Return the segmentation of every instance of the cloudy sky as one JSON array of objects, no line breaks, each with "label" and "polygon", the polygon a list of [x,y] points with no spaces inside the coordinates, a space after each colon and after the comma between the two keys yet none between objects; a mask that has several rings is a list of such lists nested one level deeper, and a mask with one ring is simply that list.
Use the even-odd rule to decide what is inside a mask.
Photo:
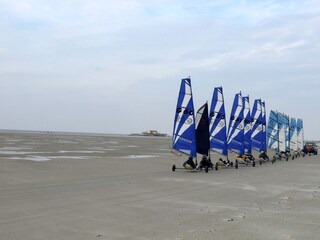
[{"label": "cloudy sky", "polygon": [[319,114],[320,93],[320,5],[318,0],[263,0],[257,1],[233,0],[76,0],[0,0],[0,129],[91,132],[124,134],[154,129],[171,134],[174,115],[181,78],[191,76],[195,107],[200,107],[206,100],[210,103],[214,86],[223,86],[227,111],[230,111],[235,92],[242,90],[243,95],[249,94],[251,100],[261,98],[266,101],[267,111],[276,110],[304,119],[305,139],[320,139]]}]

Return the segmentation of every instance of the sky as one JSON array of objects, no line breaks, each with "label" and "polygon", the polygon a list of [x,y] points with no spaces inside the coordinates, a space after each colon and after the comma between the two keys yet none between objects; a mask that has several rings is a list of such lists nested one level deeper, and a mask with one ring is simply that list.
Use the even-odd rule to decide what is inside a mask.
[{"label": "sky", "polygon": [[227,114],[230,110],[235,93],[241,91],[243,95],[249,95],[253,106],[253,99],[260,98],[266,101],[267,117],[270,110],[276,110],[304,120],[304,134],[306,139],[320,139],[319,114],[320,93],[320,5],[318,0],[264,0],[256,1],[234,0],[52,0],[0,0],[0,129],[82,132],[128,134],[154,129],[171,135],[181,78],[191,77],[195,108],[199,108],[207,100],[210,104],[214,87],[223,86]]}]

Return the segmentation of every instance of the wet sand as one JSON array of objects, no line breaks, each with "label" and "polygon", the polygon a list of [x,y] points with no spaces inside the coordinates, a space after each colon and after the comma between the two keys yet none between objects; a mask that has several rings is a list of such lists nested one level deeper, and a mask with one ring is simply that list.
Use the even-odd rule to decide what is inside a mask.
[{"label": "wet sand", "polygon": [[221,239],[269,239],[318,239],[320,235],[320,157],[313,156],[255,166],[241,166],[237,169],[221,169],[207,173],[201,172],[171,171],[172,164],[181,165],[184,159],[170,154],[170,138],[164,138],[43,134],[23,133],[0,133],[0,235],[2,240],[21,239],[27,240],[62,239],[153,239]]}]

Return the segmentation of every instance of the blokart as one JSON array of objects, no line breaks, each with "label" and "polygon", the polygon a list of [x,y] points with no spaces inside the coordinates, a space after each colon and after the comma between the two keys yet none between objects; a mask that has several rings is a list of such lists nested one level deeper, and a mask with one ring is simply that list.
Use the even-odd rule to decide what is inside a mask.
[{"label": "blokart", "polygon": [[216,162],[215,167],[215,168],[217,171],[220,167],[229,168],[234,166],[233,162],[229,160],[224,160],[221,158]]},{"label": "blokart", "polygon": [[235,167],[237,170],[240,164],[241,164],[246,166],[251,165],[254,167],[255,167],[255,159],[252,155],[246,154],[245,154],[241,156],[240,155],[236,155],[235,166]]}]

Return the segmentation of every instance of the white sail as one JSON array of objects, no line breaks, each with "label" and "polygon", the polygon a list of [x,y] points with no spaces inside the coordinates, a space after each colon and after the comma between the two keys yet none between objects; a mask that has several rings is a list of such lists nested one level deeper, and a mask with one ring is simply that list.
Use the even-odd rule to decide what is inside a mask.
[{"label": "white sail", "polygon": [[278,128],[279,140],[279,151],[281,152],[285,152],[286,150],[286,119],[284,115],[280,113],[278,113],[278,124],[279,130]]},{"label": "white sail", "polygon": [[276,150],[274,151],[279,151],[279,137],[278,133],[279,129],[278,118],[278,113],[274,111],[271,110],[270,112],[268,125],[267,132],[267,146],[270,148]]},{"label": "white sail", "polygon": [[298,150],[297,143],[297,133],[296,120],[295,118],[291,118],[290,123],[290,149],[294,151],[297,151]]},{"label": "white sail", "polygon": [[303,124],[303,120],[301,119],[297,119],[297,147],[300,152],[303,148],[304,142],[304,137]]}]

